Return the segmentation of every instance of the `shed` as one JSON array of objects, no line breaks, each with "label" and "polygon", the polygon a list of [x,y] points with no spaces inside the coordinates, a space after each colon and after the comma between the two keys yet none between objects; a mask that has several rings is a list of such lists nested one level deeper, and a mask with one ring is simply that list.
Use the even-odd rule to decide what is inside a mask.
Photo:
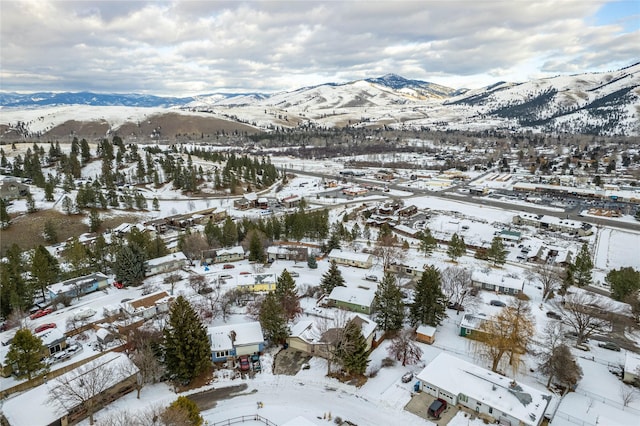
[{"label": "shed", "polygon": [[436,328],[432,326],[426,325],[420,325],[416,331],[416,341],[429,344],[434,344],[435,338]]}]

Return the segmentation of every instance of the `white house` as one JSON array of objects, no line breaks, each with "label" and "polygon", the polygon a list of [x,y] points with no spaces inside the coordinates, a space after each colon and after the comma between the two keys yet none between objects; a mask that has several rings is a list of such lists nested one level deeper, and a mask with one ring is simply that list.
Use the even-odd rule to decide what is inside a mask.
[{"label": "white house", "polygon": [[473,285],[486,290],[515,295],[521,292],[525,283],[522,279],[518,279],[503,275],[492,270],[487,273],[481,270],[474,270],[471,277]]},{"label": "white house", "polygon": [[263,332],[259,322],[232,324],[214,327],[209,327],[209,336],[211,344],[212,360],[216,362],[226,361],[227,359],[243,355],[251,355],[255,353],[259,353],[263,351],[265,343]]},{"label": "white house", "polygon": [[214,263],[233,262],[243,260],[245,252],[242,246],[237,246],[224,249],[216,249],[215,253]]},{"label": "white house", "polygon": [[498,422],[505,426],[537,426],[541,424],[548,404],[551,399],[550,395],[501,375],[490,371],[476,365],[442,352],[417,375],[423,391],[437,398],[441,398],[453,405],[460,405],[474,411],[480,416],[491,422]]},{"label": "white house", "polygon": [[330,261],[334,261],[339,264],[350,266],[354,266],[362,268],[370,268],[373,264],[373,255],[365,253],[360,253],[345,251],[338,249],[334,249],[329,253],[328,257]]},{"label": "white house", "polygon": [[146,275],[149,276],[178,270],[187,265],[187,257],[181,252],[176,252],[168,255],[148,260],[146,263]]}]

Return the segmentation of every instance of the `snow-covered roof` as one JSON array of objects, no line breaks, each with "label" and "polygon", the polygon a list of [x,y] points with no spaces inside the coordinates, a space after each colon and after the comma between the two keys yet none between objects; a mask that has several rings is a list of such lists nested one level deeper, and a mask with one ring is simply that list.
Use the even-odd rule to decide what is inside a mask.
[{"label": "snow-covered roof", "polygon": [[467,313],[469,314],[464,314],[462,318],[460,323],[460,327],[473,330],[478,330],[481,324],[490,319],[487,315],[483,313]]},{"label": "snow-covered roof", "polygon": [[356,305],[370,307],[375,297],[375,289],[367,289],[356,287],[350,287],[338,286],[333,289],[328,297],[328,299]]},{"label": "snow-covered roof", "polygon": [[329,254],[329,260],[334,258],[354,261],[359,262],[366,262],[370,261],[371,255],[366,253],[358,253],[349,251],[345,251],[338,249],[333,249]]},{"label": "snow-covered roof", "polygon": [[[235,346],[241,346],[262,343],[264,339],[263,331],[259,322],[252,322],[248,323],[232,324],[208,328],[211,339],[211,346],[212,352],[227,350],[231,350]],[[231,331],[235,332],[235,343],[232,343],[231,336]]]},{"label": "snow-covered roof", "polygon": [[244,255],[244,250],[242,246],[236,246],[234,247],[222,249],[218,249],[216,250],[216,254],[217,256],[238,255]]},{"label": "snow-covered roof", "polygon": [[[49,402],[50,390],[58,385],[56,379],[52,379],[43,384],[5,401],[3,407],[3,413],[11,426],[27,426],[51,424],[66,414],[60,407]],[[103,387],[108,388],[114,385],[136,373],[138,369],[128,358],[125,354],[116,352],[109,352],[82,366],[82,372],[102,367],[111,369],[114,373],[107,377],[113,382]],[[69,379],[74,380],[81,380],[82,376],[78,376],[77,370],[73,370],[60,377],[61,380]]]},{"label": "snow-covered roof", "polygon": [[419,380],[433,385],[453,395],[463,394],[511,416],[521,421],[525,425],[538,425],[546,409],[550,396],[522,383],[517,383],[514,387],[512,379],[490,371],[461,359],[442,352],[421,371],[417,376]]},{"label": "snow-covered roof", "polygon": [[56,328],[51,328],[38,333],[34,334],[42,340],[43,345],[48,346],[55,343],[65,339],[65,335],[60,329]]},{"label": "snow-covered roof", "polygon": [[405,225],[399,224],[400,225],[396,225],[393,229],[394,231],[398,231],[404,233],[408,235],[414,235],[418,234],[421,230],[417,230]]},{"label": "snow-covered roof", "polygon": [[640,372],[640,356],[628,351],[626,351],[624,369],[625,372]]},{"label": "snow-covered roof", "polygon": [[432,326],[425,325],[421,325],[417,328],[416,332],[423,335],[428,336],[434,336],[436,331],[436,328]]},{"label": "snow-covered roof", "polygon": [[251,192],[244,195],[244,198],[249,201],[256,201],[257,199],[258,198],[256,193],[255,192]]},{"label": "snow-covered roof", "polygon": [[274,283],[278,280],[275,273],[260,273],[256,274],[237,275],[237,283],[239,286],[243,286],[259,284]]},{"label": "snow-covered roof", "polygon": [[52,293],[59,294],[64,292],[77,286],[81,287],[82,285],[92,284],[97,281],[105,280],[109,277],[99,272],[88,275],[74,278],[70,279],[54,284],[47,286],[47,290]]},{"label": "snow-covered roof", "polygon": [[150,266],[156,266],[161,265],[165,263],[178,260],[185,261],[187,260],[186,256],[181,252],[175,252],[177,253],[172,253],[168,255],[148,260],[147,263]]},{"label": "snow-covered roof", "polygon": [[523,280],[513,278],[502,274],[492,270],[488,273],[481,270],[474,270],[472,273],[472,281],[480,283],[509,288],[521,290],[523,287]]}]

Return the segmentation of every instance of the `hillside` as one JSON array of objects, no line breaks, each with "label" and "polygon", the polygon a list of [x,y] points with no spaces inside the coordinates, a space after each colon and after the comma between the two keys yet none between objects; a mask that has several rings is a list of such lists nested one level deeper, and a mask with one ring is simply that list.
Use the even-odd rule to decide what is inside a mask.
[{"label": "hillside", "polygon": [[[605,135],[640,135],[640,62],[624,69],[603,73],[589,73],[534,80],[519,83],[499,82],[481,89],[454,89],[418,80],[410,80],[393,74],[341,84],[330,83],[273,94],[247,93],[241,94],[221,93],[185,98],[166,98],[140,95],[64,94],[0,94],[2,109],[0,128],[2,140],[33,135],[59,137],[72,133],[86,137],[98,137],[113,132],[145,138],[158,126],[165,126],[164,135],[169,138],[234,130],[252,132],[274,128],[360,126],[372,127],[425,128],[445,130],[468,130],[497,129],[518,132],[590,134]],[[136,128],[153,116],[156,127],[142,131]]]}]

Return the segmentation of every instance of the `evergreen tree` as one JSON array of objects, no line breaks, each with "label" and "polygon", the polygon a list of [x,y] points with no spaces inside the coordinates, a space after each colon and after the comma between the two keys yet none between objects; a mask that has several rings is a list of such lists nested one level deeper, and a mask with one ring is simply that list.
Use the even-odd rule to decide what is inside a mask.
[{"label": "evergreen tree", "polygon": [[322,277],[320,286],[325,294],[330,294],[333,289],[338,286],[345,286],[345,281],[335,261],[333,259],[328,270]]},{"label": "evergreen tree", "polygon": [[341,248],[340,244],[341,240],[340,237],[337,232],[333,231],[331,234],[326,248],[327,252],[331,252],[334,249],[339,249]]},{"label": "evergreen tree", "polygon": [[419,238],[420,242],[420,250],[424,252],[426,255],[430,255],[437,246],[437,241],[432,235],[430,229],[426,228],[420,234]]},{"label": "evergreen tree", "polygon": [[168,373],[178,380],[189,382],[207,369],[211,361],[211,350],[206,330],[190,303],[182,296],[178,296],[171,306],[168,325],[164,330],[164,359]]},{"label": "evergreen tree", "polygon": [[181,396],[168,407],[161,417],[162,422],[167,425],[196,426],[201,426],[204,422],[197,404],[185,396]]},{"label": "evergreen tree", "polygon": [[640,207],[636,212],[635,217],[634,215],[635,220],[640,221]]},{"label": "evergreen tree", "polygon": [[223,247],[229,247],[235,245],[238,241],[238,232],[237,227],[235,223],[231,218],[232,217],[227,216],[223,224],[222,232],[221,237],[220,243],[221,243]]},{"label": "evergreen tree", "polygon": [[44,224],[43,234],[45,241],[51,244],[57,243],[58,241],[57,229],[55,224],[53,220],[47,219]]},{"label": "evergreen tree", "polygon": [[128,286],[136,286],[141,284],[145,277],[145,261],[147,260],[143,249],[135,244],[123,244],[117,250],[115,256],[115,261],[112,266],[112,268],[117,280],[122,282]]},{"label": "evergreen tree", "polygon": [[0,198],[0,228],[3,229],[7,229],[9,226],[10,222],[10,218],[7,209],[6,203],[4,199]]},{"label": "evergreen tree", "polygon": [[583,287],[591,284],[592,280],[592,276],[593,264],[587,243],[583,243],[581,249],[576,258],[575,262],[571,266],[573,281],[577,287]]},{"label": "evergreen tree", "polygon": [[57,282],[60,275],[60,271],[58,262],[56,258],[48,252],[48,251],[44,246],[40,245],[33,251],[31,258],[31,275],[34,282],[34,290],[38,290],[41,291],[42,298],[45,298],[46,287]]},{"label": "evergreen tree", "polygon": [[421,324],[435,326],[439,325],[446,316],[445,311],[445,297],[441,289],[441,279],[439,270],[433,266],[428,266],[423,272],[421,280],[417,284],[413,302],[410,308],[410,317],[411,325],[414,327]]},{"label": "evergreen tree", "polygon": [[154,197],[152,202],[152,206],[155,211],[156,209],[156,211],[160,209],[159,200],[158,201],[157,197]]},{"label": "evergreen tree", "polygon": [[266,295],[260,306],[259,319],[262,328],[265,334],[265,338],[272,343],[278,344],[284,342],[289,335],[289,332],[287,324],[286,314],[275,293],[271,292]]},{"label": "evergreen tree", "polygon": [[640,290],[640,272],[631,267],[622,267],[617,270],[615,269],[610,271],[605,278],[606,282],[610,285],[611,291],[611,295],[615,300],[626,301],[627,297],[638,290]]},{"label": "evergreen tree", "polygon": [[318,266],[317,263],[315,256],[311,255],[309,256],[308,257],[307,264],[310,269],[317,269]]},{"label": "evergreen tree", "polygon": [[457,258],[458,258],[465,254],[466,250],[466,245],[463,238],[459,237],[457,233],[454,233],[449,243],[449,248],[448,246],[447,252],[448,256],[455,262]]},{"label": "evergreen tree", "polygon": [[263,263],[266,259],[260,231],[256,229],[250,230],[249,251],[249,260]]},{"label": "evergreen tree", "polygon": [[30,213],[36,212],[37,208],[36,210],[35,200],[32,195],[31,192],[27,192],[26,198],[27,212]]},{"label": "evergreen tree", "polygon": [[379,327],[386,332],[389,331],[395,331],[401,329],[405,315],[402,294],[394,276],[388,270],[384,275],[383,279],[377,288],[372,308],[374,312],[375,320]]},{"label": "evergreen tree", "polygon": [[361,375],[365,373],[369,361],[368,359],[367,344],[366,340],[362,334],[361,327],[356,321],[352,320],[346,325],[342,338],[337,344],[336,352],[337,358],[346,372],[351,375]]},{"label": "evergreen tree", "polygon": [[298,297],[296,285],[295,281],[285,268],[282,273],[278,278],[275,293],[276,297],[280,303],[288,320],[292,320],[301,313],[300,303]]},{"label": "evergreen tree", "polygon": [[97,232],[102,224],[102,220],[98,212],[95,208],[91,208],[89,216],[90,226],[90,232]]},{"label": "evergreen tree", "polygon": [[46,366],[42,361],[44,352],[46,348],[39,337],[33,335],[30,330],[23,328],[16,332],[6,357],[7,365],[15,366],[15,371],[19,377],[27,377],[28,381],[32,379],[33,374]]},{"label": "evergreen tree", "polygon": [[495,236],[492,241],[491,245],[487,252],[488,259],[492,261],[496,265],[501,265],[505,263],[506,259],[507,251],[504,247],[502,239],[498,236]]}]

